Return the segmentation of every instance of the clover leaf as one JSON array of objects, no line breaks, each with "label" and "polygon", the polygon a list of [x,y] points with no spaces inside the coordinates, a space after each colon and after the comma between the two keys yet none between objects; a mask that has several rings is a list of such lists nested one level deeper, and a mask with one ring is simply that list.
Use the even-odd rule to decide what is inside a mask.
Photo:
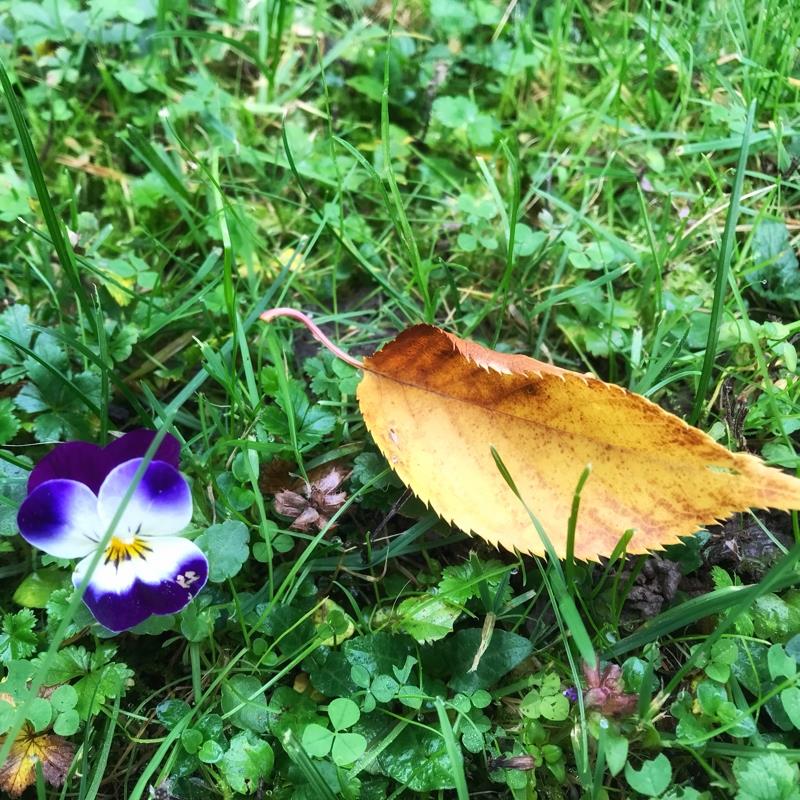
[{"label": "clover leaf", "polygon": [[78,702],[78,694],[74,687],[68,684],[64,684],[55,689],[49,698],[55,717],[53,724],[53,729],[56,734],[63,736],[71,736],[79,729],[80,719],[76,706]]},{"label": "clover leaf", "polygon": [[344,731],[359,722],[361,714],[357,704],[347,698],[337,698],[330,703],[327,710],[328,716],[334,731],[313,722],[305,727],[302,737],[302,744],[308,754],[320,758],[325,758],[329,754],[336,765],[342,767],[352,764],[366,751],[367,741],[362,734]]},{"label": "clover leaf", "polygon": [[209,527],[196,539],[196,543],[207,555],[209,563],[209,581],[217,583],[222,582],[238,574],[249,555],[248,543],[249,539],[249,533],[246,526],[242,522],[235,520],[227,520]]},{"label": "clover leaf", "polygon": [[625,776],[628,783],[634,790],[648,797],[656,797],[666,790],[669,785],[672,775],[672,769],[669,761],[664,754],[659,754],[655,759],[643,762],[639,770],[635,770],[628,762],[625,767]]},{"label": "clover leaf", "polygon": [[560,687],[560,678],[554,673],[547,673],[538,678],[539,688],[532,688],[523,699],[520,708],[521,714],[530,719],[538,719],[542,717],[551,721],[558,721],[565,720],[569,714],[569,701],[562,693]]},{"label": "clover leaf", "polygon": [[224,755],[220,763],[220,769],[227,782],[234,791],[243,794],[252,794],[257,792],[260,782],[269,777],[274,765],[274,754],[271,746],[265,741],[256,737],[251,731],[243,731],[232,738],[229,749]]},{"label": "clover leaf", "polygon": [[330,751],[333,743],[334,735],[329,729],[317,723],[311,723],[303,730],[302,741],[302,745],[310,756],[321,758],[326,757]]},{"label": "clover leaf", "polygon": [[794,658],[787,653],[782,645],[778,644],[773,644],[769,649],[767,653],[767,660],[770,676],[774,681],[781,677],[790,678],[796,674],[797,668],[797,663]]}]

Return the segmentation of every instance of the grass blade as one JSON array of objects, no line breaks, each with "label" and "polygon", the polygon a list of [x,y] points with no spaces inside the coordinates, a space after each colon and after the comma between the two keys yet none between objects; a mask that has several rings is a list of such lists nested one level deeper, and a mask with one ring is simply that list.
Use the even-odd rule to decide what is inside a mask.
[{"label": "grass blade", "polygon": [[[0,59],[0,82],[17,134],[22,151],[23,158],[40,204],[41,210],[56,253],[69,282],[80,310],[88,312],[91,305],[87,294],[81,282],[73,251],[62,232],[62,227],[52,202],[36,151],[30,136],[20,103],[13,88],[3,62]],[[94,332],[96,322],[93,316],[89,314],[88,321]]]},{"label": "grass blade", "polygon": [[735,238],[746,165],[750,143],[750,136],[755,114],[756,102],[752,101],[749,108],[742,137],[741,147],[736,168],[736,175],[731,195],[722,238],[716,275],[713,302],[702,370],[689,422],[696,425],[701,416],[709,388],[715,361],[725,294]]},{"label": "grass blade", "polygon": [[469,794],[466,782],[462,753],[456,740],[452,726],[448,717],[441,697],[436,697],[435,704],[441,730],[450,763],[457,796],[459,800],[469,800]]}]

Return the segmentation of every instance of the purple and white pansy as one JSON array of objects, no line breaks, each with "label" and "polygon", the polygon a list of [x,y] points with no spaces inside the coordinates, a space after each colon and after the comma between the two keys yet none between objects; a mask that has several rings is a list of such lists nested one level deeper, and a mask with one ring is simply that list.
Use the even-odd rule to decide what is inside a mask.
[{"label": "purple and white pansy", "polygon": [[[96,620],[116,633],[132,628],[152,615],[174,614],[184,608],[205,585],[209,573],[206,557],[193,542],[180,536],[192,518],[192,501],[189,486],[178,469],[180,445],[175,438],[167,434],[142,475],[92,573],[83,598]],[[140,429],[124,435],[103,448],[83,441],[59,444],[30,472],[28,493],[17,514],[20,534],[32,545],[58,558],[81,558],[73,574],[73,583],[77,588],[85,578],[108,529],[117,514],[156,433]]]}]

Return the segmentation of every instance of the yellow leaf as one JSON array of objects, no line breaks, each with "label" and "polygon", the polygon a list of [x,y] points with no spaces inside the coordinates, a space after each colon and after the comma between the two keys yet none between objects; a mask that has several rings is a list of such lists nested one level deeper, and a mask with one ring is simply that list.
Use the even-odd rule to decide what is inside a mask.
[{"label": "yellow leaf", "polygon": [[319,633],[323,631],[331,635],[319,643],[324,646],[335,647],[343,641],[352,637],[355,632],[355,623],[343,608],[330,598],[325,598],[315,611],[312,620]]},{"label": "yellow leaf", "polygon": [[135,273],[132,275],[122,275],[112,270],[101,268],[97,271],[107,279],[103,283],[108,292],[118,305],[125,307],[130,303],[136,283]]},{"label": "yellow leaf", "polygon": [[26,723],[15,740],[5,762],[0,769],[0,789],[13,798],[19,797],[25,789],[35,783],[35,765],[37,761],[41,763],[44,777],[47,782],[54,786],[62,785],[74,755],[74,746],[59,735],[36,733],[30,724]]},{"label": "yellow leaf", "polygon": [[800,508],[800,480],[764,465],[757,457],[729,452],[704,433],[645,399],[619,387],[522,356],[498,353],[428,325],[411,327],[364,363],[365,375],[358,389],[358,400],[369,431],[399,477],[444,519],[501,547],[526,553],[543,554],[544,548],[526,512],[497,469],[490,448],[494,445],[530,509],[538,517],[559,556],[565,555],[568,522],[575,489],[583,469],[591,464],[591,473],[583,489],[575,543],[575,556],[590,560],[609,555],[626,529],[634,530],[627,552],[641,553],[662,548],[710,523],[751,507]]}]

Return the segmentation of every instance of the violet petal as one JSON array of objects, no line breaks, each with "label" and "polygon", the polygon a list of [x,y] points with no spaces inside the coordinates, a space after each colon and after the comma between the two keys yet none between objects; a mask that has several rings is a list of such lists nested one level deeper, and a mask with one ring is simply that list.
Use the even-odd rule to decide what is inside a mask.
[{"label": "violet petal", "polygon": [[[96,495],[105,477],[114,467],[130,459],[144,457],[156,434],[153,430],[139,429],[125,434],[102,448],[94,444],[80,441],[57,444],[50,453],[40,460],[31,472],[28,482],[29,493],[45,481],[61,478],[77,481],[86,484]],[[179,463],[180,445],[173,435],[167,434],[162,441],[153,459],[163,461],[177,468]]]},{"label": "violet petal", "polygon": [[[107,473],[120,464],[135,458],[144,458],[156,435],[155,431],[144,429],[136,429],[109,443],[103,450],[104,463]],[[166,434],[154,455],[152,460],[158,460],[169,464],[177,469],[179,465],[180,451],[180,444],[176,438],[170,434]]]},{"label": "violet petal", "polygon": [[28,481],[28,494],[44,482],[56,479],[66,479],[83,483],[96,494],[107,472],[104,466],[103,449],[91,443],[79,441],[57,444],[51,452],[41,459],[31,472]]}]

